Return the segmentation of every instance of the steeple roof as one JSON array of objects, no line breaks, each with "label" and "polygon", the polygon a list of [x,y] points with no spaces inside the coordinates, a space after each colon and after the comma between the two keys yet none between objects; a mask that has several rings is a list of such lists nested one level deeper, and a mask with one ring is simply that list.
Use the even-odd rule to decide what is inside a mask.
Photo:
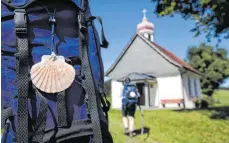
[{"label": "steeple roof", "polygon": [[154,24],[148,21],[147,16],[146,18],[146,14],[147,10],[145,9],[141,12],[143,12],[143,15],[142,22],[137,25],[137,29],[138,33],[146,33],[153,34],[154,28]]}]

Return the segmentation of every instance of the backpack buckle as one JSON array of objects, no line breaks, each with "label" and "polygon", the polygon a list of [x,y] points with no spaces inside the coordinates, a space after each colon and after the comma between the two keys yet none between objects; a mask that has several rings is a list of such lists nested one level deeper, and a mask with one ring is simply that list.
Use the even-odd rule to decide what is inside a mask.
[{"label": "backpack buckle", "polygon": [[86,30],[86,25],[85,27],[86,23],[85,17],[83,13],[80,13],[78,16],[79,29],[83,34]]},{"label": "backpack buckle", "polygon": [[14,17],[15,23],[15,29],[17,34],[26,34],[27,32],[27,20],[26,13],[25,9],[17,9],[13,12],[15,13]]},{"label": "backpack buckle", "polygon": [[90,119],[90,115],[88,103],[89,103],[89,100],[87,96],[85,97],[85,101],[84,101],[86,105],[86,112],[89,119]]}]

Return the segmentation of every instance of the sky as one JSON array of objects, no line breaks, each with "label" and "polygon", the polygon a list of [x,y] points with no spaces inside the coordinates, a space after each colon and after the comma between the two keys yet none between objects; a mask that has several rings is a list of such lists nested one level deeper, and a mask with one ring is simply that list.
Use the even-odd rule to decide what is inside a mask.
[{"label": "sky", "polygon": [[[147,16],[148,20],[154,24],[154,30],[155,36],[154,38],[155,42],[173,53],[182,59],[185,59],[187,52],[188,47],[193,46],[198,46],[202,42],[207,42],[207,41],[204,35],[197,37],[193,37],[194,33],[190,32],[190,31],[195,25],[194,21],[188,20],[184,20],[179,14],[174,17],[157,17],[154,11],[155,5],[149,0],[89,0],[91,9],[92,15],[101,17],[103,21],[103,25],[105,32],[106,37],[109,42],[109,46],[108,49],[102,49],[102,56],[104,63],[104,70],[106,71],[114,62],[136,32],[136,27],[142,20],[143,15],[142,11],[144,8],[147,9]],[[229,50],[229,38],[220,42],[219,47],[225,48]],[[209,44],[215,47],[217,39],[213,39]],[[229,86],[229,79],[228,79],[223,86]],[[96,24],[96,26],[100,33],[100,26]]]}]

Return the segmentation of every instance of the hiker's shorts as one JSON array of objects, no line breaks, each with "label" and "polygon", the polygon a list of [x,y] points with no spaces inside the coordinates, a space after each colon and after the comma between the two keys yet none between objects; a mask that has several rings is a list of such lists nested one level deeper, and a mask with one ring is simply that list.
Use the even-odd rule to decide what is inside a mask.
[{"label": "hiker's shorts", "polygon": [[124,117],[129,116],[134,117],[136,109],[136,104],[134,103],[128,103],[126,106],[122,105],[122,116]]}]

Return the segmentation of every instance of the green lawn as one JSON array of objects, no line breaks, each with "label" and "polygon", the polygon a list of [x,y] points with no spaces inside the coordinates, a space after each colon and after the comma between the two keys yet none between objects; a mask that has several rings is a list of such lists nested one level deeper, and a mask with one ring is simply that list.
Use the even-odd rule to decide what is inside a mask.
[{"label": "green lawn", "polygon": [[[144,119],[146,127],[150,128],[150,134],[148,138],[144,141],[147,135],[140,135],[131,139],[123,134],[123,126],[122,121],[121,112],[117,110],[111,110],[109,114],[110,124],[110,130],[114,140],[114,143],[159,143],[229,143],[229,120],[221,120],[211,119],[210,116],[216,111],[212,110],[201,110],[183,111],[181,112],[169,110],[158,110],[144,111]],[[217,91],[214,97],[215,98],[220,100],[220,103],[215,106],[229,106],[229,91]],[[140,111],[136,111],[136,122],[135,128],[138,129],[141,127]],[[221,109],[220,107],[216,109]]]},{"label": "green lawn", "polygon": [[218,100],[216,99],[218,99],[220,103],[218,104],[216,103],[215,106],[229,106],[229,90],[217,90],[219,91],[215,91],[214,98],[216,102]]}]

